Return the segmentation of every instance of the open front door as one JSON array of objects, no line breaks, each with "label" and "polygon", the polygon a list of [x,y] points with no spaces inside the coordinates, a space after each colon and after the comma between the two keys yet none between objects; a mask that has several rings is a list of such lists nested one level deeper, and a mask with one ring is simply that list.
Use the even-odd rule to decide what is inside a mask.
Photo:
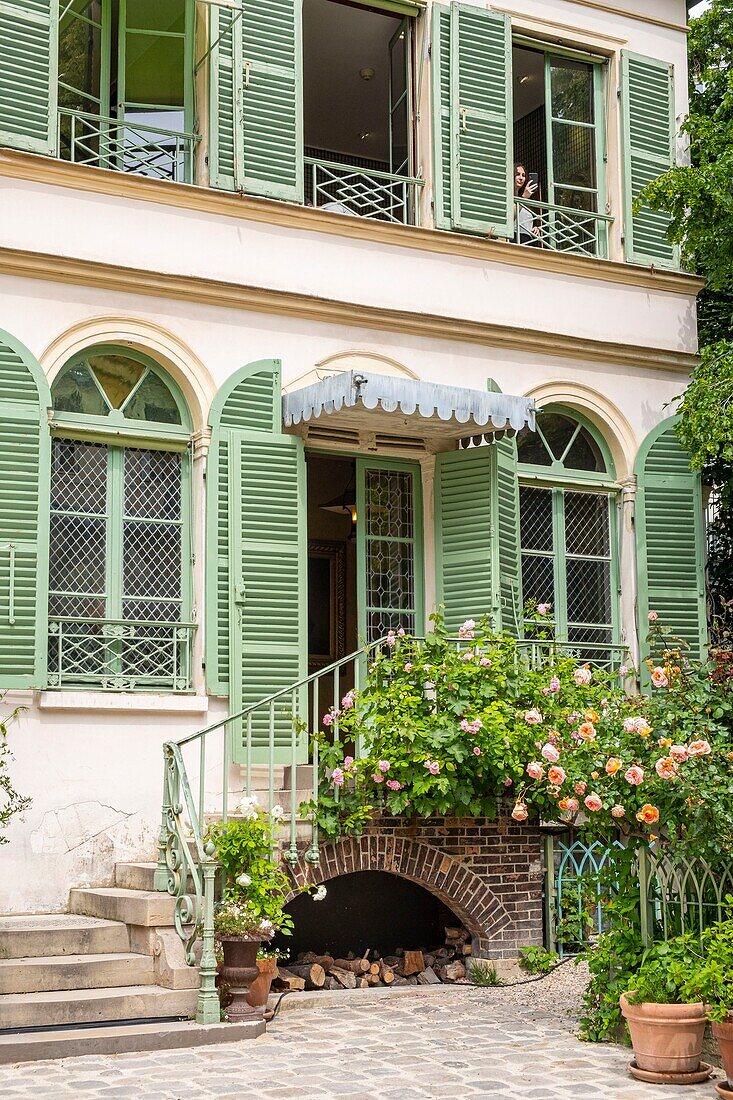
[{"label": "open front door", "polygon": [[358,457],[357,462],[357,575],[358,631],[360,641],[373,642],[402,626],[407,633],[420,636],[424,633],[421,483],[420,468],[417,464],[388,459]]}]

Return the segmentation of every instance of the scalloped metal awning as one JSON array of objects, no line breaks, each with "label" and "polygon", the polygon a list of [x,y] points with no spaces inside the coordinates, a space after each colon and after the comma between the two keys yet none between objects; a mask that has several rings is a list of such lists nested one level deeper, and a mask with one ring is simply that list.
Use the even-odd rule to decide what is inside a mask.
[{"label": "scalloped metal awning", "polygon": [[535,428],[535,407],[533,399],[494,392],[475,390],[364,371],[347,371],[324,378],[316,383],[283,395],[282,404],[283,424],[286,429],[303,431],[314,421],[327,417],[332,418],[324,428],[332,427],[341,431],[384,434],[406,438],[418,438],[438,449],[446,449],[457,439],[508,431],[515,433],[524,427]]}]

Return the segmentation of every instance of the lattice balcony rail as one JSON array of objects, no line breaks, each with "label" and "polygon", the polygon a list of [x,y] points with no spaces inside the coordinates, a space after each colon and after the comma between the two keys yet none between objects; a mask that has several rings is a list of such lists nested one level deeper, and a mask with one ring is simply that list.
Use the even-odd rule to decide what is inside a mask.
[{"label": "lattice balcony rail", "polygon": [[81,111],[62,108],[59,112],[59,139],[58,156],[71,162],[169,181],[189,183],[193,181],[194,152],[199,135],[140,124],[130,120],[118,120]]},{"label": "lattice balcony rail", "polygon": [[521,198],[515,198],[515,230],[514,243],[527,247],[542,248],[600,258],[606,258],[608,254],[608,229],[614,219],[609,215]]},{"label": "lattice balcony rail", "polygon": [[83,688],[107,691],[152,691],[184,693],[192,690],[192,653],[196,623],[91,618],[49,617],[48,673],[47,682],[50,688]]},{"label": "lattice balcony rail", "polygon": [[409,177],[312,158],[305,157],[307,194],[314,207],[322,208],[327,207],[338,213],[398,224],[417,224],[418,189],[424,185],[423,179]]}]

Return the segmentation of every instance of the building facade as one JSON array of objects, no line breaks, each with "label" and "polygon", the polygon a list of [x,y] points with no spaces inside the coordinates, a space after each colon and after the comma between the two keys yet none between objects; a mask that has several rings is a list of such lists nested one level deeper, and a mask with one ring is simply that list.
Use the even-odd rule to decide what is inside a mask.
[{"label": "building facade", "polygon": [[[11,827],[0,889],[0,910],[19,913],[62,909],[71,886],[109,881],[116,861],[152,857],[160,818],[162,747],[294,682],[398,626],[420,635],[441,603],[450,626],[484,614],[519,636],[527,603],[551,603],[555,635],[587,660],[643,659],[646,619],[652,607],[700,652],[706,642],[701,490],[673,433],[674,405],[695,362],[697,279],[681,271],[661,214],[633,207],[640,188],[684,154],[676,134],[686,111],[686,12],[683,0],[518,0],[512,4],[315,0],[7,0],[0,11],[0,616],[0,677],[6,708],[25,707],[12,733],[14,782],[34,803]],[[233,744],[230,789],[241,791],[242,742]],[[269,746],[261,743],[254,763],[266,765]]]}]

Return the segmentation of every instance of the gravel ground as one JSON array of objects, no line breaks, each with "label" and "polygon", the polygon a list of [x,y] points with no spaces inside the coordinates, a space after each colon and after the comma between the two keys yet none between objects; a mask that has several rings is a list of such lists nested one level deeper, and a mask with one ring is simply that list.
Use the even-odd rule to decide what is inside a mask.
[{"label": "gravel ground", "polygon": [[[520,979],[519,984],[493,987],[485,991],[491,995],[492,1001],[508,1011],[521,1011],[522,1015],[528,1014],[530,1018],[549,1015],[556,1019],[575,1016],[579,1011],[583,992],[588,983],[590,975],[586,963],[575,963],[572,959],[563,963],[548,975],[540,980],[524,981]],[[568,1020],[568,1026],[572,1026],[572,1020]]]}]

